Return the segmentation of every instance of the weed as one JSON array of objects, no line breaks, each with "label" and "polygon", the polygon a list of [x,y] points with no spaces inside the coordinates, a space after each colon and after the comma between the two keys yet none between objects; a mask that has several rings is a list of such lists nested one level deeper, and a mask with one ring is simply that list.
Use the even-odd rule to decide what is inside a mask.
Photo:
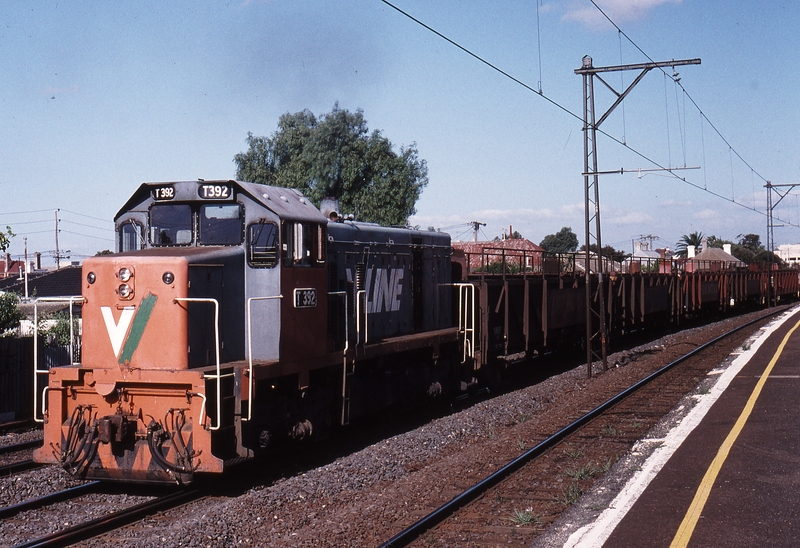
[{"label": "weed", "polygon": [[580,486],[573,482],[566,488],[562,489],[562,495],[558,500],[563,506],[568,507],[575,503],[583,494],[583,490]]},{"label": "weed", "polygon": [[578,459],[584,456],[584,452],[577,449],[568,449],[570,450],[565,449],[564,454],[568,457],[572,459]]},{"label": "weed", "polygon": [[617,429],[610,425],[606,425],[603,429],[602,434],[608,436],[617,436],[619,432],[618,431]]},{"label": "weed", "polygon": [[522,414],[518,417],[517,422],[520,424],[522,424],[526,422],[530,419],[530,416],[525,414]]},{"label": "weed", "polygon": [[538,525],[542,525],[541,519],[533,514],[531,507],[522,511],[515,508],[509,519],[515,524],[519,526]]},{"label": "weed", "polygon": [[751,344],[750,342],[746,342],[742,344],[742,349],[745,351],[749,350],[751,348]]},{"label": "weed", "polygon": [[517,438],[517,444],[520,451],[524,451],[526,447],[525,441],[520,438]]},{"label": "weed", "polygon": [[595,476],[599,471],[593,464],[589,463],[581,467],[574,469],[570,469],[565,472],[565,475],[574,479],[574,480],[578,480],[587,479]]}]

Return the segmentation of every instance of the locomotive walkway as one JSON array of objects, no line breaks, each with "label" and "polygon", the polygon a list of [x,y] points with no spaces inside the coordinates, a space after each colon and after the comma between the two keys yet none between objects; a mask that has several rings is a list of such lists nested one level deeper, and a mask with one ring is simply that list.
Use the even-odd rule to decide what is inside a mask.
[{"label": "locomotive walkway", "polygon": [[573,533],[565,545],[572,548],[605,547],[662,547],[679,548],[742,546],[796,546],[800,537],[800,307],[767,330],[721,374],[718,383],[705,400],[701,398],[697,405],[663,441],[605,511],[592,524]]}]

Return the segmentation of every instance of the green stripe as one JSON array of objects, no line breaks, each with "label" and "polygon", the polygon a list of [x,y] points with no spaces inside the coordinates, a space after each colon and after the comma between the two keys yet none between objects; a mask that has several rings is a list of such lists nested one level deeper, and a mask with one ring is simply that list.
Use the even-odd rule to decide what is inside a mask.
[{"label": "green stripe", "polygon": [[153,309],[158,298],[150,292],[142,301],[134,317],[131,329],[119,358],[119,364],[124,364],[129,363],[140,342],[145,328],[148,322]]}]

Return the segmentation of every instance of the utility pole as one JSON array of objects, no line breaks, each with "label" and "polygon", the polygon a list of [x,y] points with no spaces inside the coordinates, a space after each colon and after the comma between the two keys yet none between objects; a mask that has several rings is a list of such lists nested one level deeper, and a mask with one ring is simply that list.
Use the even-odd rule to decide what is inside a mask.
[{"label": "utility pole", "polygon": [[478,233],[481,226],[486,226],[486,223],[482,223],[477,221],[472,221],[471,223],[473,227],[473,242],[477,242],[478,240]]},{"label": "utility pole", "polygon": [[60,269],[60,256],[58,238],[59,229],[58,226],[59,221],[58,216],[58,209],[54,210],[55,226],[55,255],[57,270]]},{"label": "utility pole", "polygon": [[[593,67],[591,56],[586,55],[582,60],[582,67],[574,70],[575,74],[582,75],[584,104],[583,115],[584,149],[585,231],[586,244],[585,267],[586,351],[588,377],[592,377],[592,364],[595,358],[602,360],[604,370],[608,368],[607,357],[607,338],[603,275],[605,270],[602,253],[598,175],[608,173],[624,173],[624,170],[605,172],[598,172],[596,133],[599,127],[647,73],[654,68],[669,67],[692,64],[700,64],[700,59],[696,59],[601,67]],[[623,92],[619,93],[600,76],[601,73],[622,71],[624,70],[640,70],[641,72]],[[597,120],[595,110],[594,83],[595,77],[618,98]],[[592,270],[590,249],[592,242],[597,246],[597,290],[593,292],[590,274]]]}]

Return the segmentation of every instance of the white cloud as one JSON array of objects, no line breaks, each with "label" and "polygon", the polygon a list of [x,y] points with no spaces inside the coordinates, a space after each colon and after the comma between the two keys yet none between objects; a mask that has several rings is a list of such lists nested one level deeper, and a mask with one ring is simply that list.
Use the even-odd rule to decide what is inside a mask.
[{"label": "white cloud", "polygon": [[[596,4],[618,25],[646,18],[656,8],[664,4],[679,4],[683,0],[596,0]],[[574,21],[595,29],[611,25],[605,17],[595,6],[585,2],[571,2],[562,19],[566,21]]]}]

